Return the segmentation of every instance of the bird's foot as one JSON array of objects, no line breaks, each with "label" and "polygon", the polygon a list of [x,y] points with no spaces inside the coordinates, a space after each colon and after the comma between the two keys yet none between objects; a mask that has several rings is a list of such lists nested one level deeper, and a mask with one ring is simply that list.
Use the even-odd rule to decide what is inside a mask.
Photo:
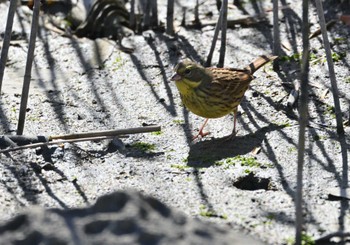
[{"label": "bird's foot", "polygon": [[192,142],[193,141],[199,138],[202,138],[210,134],[210,132],[203,132],[201,129],[198,134],[192,138]]},{"label": "bird's foot", "polygon": [[230,135],[226,136],[225,141],[229,141],[233,140],[236,136],[237,135],[237,131],[234,130]]}]

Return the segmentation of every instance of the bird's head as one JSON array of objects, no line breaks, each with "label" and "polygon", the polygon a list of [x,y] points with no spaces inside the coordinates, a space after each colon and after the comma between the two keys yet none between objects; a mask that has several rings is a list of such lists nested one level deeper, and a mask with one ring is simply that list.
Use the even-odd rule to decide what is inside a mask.
[{"label": "bird's head", "polygon": [[180,84],[186,85],[192,88],[198,87],[206,76],[209,75],[206,73],[205,68],[189,59],[185,59],[177,64],[174,68],[174,72],[170,80],[175,81],[178,87],[182,85]]}]

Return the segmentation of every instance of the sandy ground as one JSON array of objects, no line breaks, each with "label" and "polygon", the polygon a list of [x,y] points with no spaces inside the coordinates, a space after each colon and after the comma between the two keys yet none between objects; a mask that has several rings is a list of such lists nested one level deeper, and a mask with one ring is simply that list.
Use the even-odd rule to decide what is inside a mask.
[{"label": "sandy ground", "polygon": [[[238,134],[234,140],[226,141],[224,137],[232,131],[233,115],[209,121],[207,129],[211,135],[197,142],[190,142],[203,120],[189,112],[183,107],[175,84],[169,81],[173,66],[181,56],[190,57],[199,62],[205,61],[214,30],[210,25],[199,30],[177,27],[177,37],[171,37],[159,32],[150,31],[129,38],[136,51],[130,54],[123,53],[111,41],[69,38],[41,27],[37,43],[24,134],[46,136],[82,132],[139,127],[146,125],[160,125],[162,131],[155,133],[139,134],[113,141],[97,141],[50,146],[47,150],[30,149],[0,155],[0,221],[6,221],[20,212],[35,205],[65,209],[85,207],[92,204],[99,196],[117,190],[133,189],[156,198],[165,204],[189,216],[224,225],[227,229],[241,230],[268,244],[287,244],[294,236],[296,179],[298,139],[298,110],[287,107],[288,95],[299,75],[299,65],[291,58],[301,53],[301,1],[292,1],[288,7],[280,11],[281,42],[290,50],[282,49],[287,60],[282,62],[280,71],[275,72],[270,64],[258,71],[239,109]],[[305,156],[304,189],[305,228],[307,236],[315,240],[339,232],[349,232],[350,223],[347,199],[339,198],[340,189],[348,186],[349,127],[345,127],[346,137],[342,142],[336,134],[333,101],[322,39],[318,37],[310,40],[312,54],[310,72],[310,123],[307,129],[307,152]],[[18,9],[0,102],[1,134],[14,134],[16,130],[30,26],[30,11],[23,7]],[[228,30],[225,66],[243,68],[259,55],[272,53],[272,12],[267,12],[267,21],[250,27],[239,27]],[[335,58],[335,64],[343,118],[349,120],[350,58],[348,53],[350,28],[339,22],[328,32]],[[249,14],[254,15],[272,8],[270,1],[254,1],[243,4]],[[327,1],[325,5],[327,20],[343,13],[348,5],[333,1],[332,5]],[[200,7],[201,18],[211,20],[205,14],[212,10],[214,21],[218,15],[213,1]],[[311,4],[310,16],[312,32],[318,28],[316,11]],[[188,20],[194,17],[191,2],[179,1],[176,6],[177,11],[181,10],[180,3],[188,7]],[[243,16],[242,10],[236,8],[229,11],[229,18],[239,18]],[[165,20],[165,4],[160,6],[160,20]],[[0,14],[6,17],[7,5],[1,3]],[[6,23],[0,23],[0,32],[4,31]],[[218,61],[218,51],[212,61]]]}]

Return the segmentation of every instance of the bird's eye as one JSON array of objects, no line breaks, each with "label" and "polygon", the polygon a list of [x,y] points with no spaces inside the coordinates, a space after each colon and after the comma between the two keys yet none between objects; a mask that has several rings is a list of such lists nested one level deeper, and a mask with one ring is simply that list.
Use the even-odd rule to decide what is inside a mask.
[{"label": "bird's eye", "polygon": [[186,74],[184,75],[190,75],[192,71],[189,69],[185,69],[184,73]]}]

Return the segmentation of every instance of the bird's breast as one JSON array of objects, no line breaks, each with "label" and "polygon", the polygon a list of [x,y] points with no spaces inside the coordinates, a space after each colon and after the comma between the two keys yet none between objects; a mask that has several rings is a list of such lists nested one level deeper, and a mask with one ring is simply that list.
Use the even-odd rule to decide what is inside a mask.
[{"label": "bird's breast", "polygon": [[207,118],[217,118],[222,117],[228,114],[234,110],[239,104],[241,100],[240,98],[232,99],[228,101],[216,96],[211,96],[202,91],[193,90],[185,95],[181,93],[181,98],[185,107],[195,114],[202,117]]}]

